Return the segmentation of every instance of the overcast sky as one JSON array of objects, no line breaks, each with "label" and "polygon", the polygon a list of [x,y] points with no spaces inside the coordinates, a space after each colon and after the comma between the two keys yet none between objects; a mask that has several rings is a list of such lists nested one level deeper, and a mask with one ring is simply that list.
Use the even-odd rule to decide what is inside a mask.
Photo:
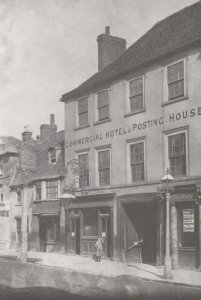
[{"label": "overcast sky", "polygon": [[169,15],[187,6],[197,2],[197,0],[0,0],[0,135],[10,135],[20,138],[24,125],[29,125],[33,132],[33,138],[39,133],[40,124],[49,123],[49,115],[54,112],[59,131],[64,128],[64,104],[59,102],[60,96],[74,88],[97,71],[97,43],[96,39],[99,34],[104,33],[104,27],[110,25],[111,35],[118,36],[126,39],[128,47],[157,22]]}]

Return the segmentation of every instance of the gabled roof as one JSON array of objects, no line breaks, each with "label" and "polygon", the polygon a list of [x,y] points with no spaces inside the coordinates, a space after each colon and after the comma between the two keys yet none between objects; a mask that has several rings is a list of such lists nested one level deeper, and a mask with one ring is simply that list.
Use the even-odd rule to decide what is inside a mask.
[{"label": "gabled roof", "polygon": [[54,164],[49,164],[49,156],[48,149],[51,147],[64,146],[64,130],[52,135],[48,138],[44,140],[41,140],[39,144],[31,145],[36,152],[36,170],[34,171],[18,169],[15,175],[11,184],[11,187],[19,186],[30,183],[37,180],[41,180],[58,178],[64,176],[65,172],[64,157],[64,148],[61,152],[56,163]]},{"label": "gabled roof", "polygon": [[94,91],[101,86],[105,84],[113,81],[152,63],[166,56],[174,53],[183,49],[189,48],[195,45],[200,45],[201,39],[201,1],[185,8],[157,23],[144,35],[123,53],[119,58],[99,72],[95,74],[75,89],[63,95],[60,101],[69,101],[77,97],[79,97]]}]

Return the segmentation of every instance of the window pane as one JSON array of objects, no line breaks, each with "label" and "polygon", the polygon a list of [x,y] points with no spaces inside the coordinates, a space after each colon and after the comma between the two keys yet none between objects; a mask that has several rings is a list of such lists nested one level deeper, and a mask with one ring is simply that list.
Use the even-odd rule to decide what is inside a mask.
[{"label": "window pane", "polygon": [[177,63],[168,67],[168,85],[169,95],[169,99],[173,99],[179,96],[183,96],[184,94],[184,61]]},{"label": "window pane", "polygon": [[132,112],[143,108],[143,95],[137,95],[139,96],[131,97],[130,100],[130,111]]},{"label": "window pane", "polygon": [[169,156],[170,172],[173,176],[177,177],[186,175],[186,154],[185,137],[185,133],[180,133],[182,134],[179,134],[168,137]]},{"label": "window pane", "polygon": [[109,106],[103,106],[105,107],[100,107],[98,110],[98,120],[101,121],[99,120],[104,120],[109,118]]},{"label": "window pane", "polygon": [[49,151],[50,158],[50,162],[52,163],[56,162],[56,149],[55,148],[51,148]]},{"label": "window pane", "polygon": [[103,151],[99,151],[98,154],[98,160],[99,178],[99,184],[102,185],[109,185],[110,183],[110,152],[109,150],[105,150]]},{"label": "window pane", "polygon": [[87,152],[86,154],[82,154],[78,156],[79,172],[79,186],[81,187],[85,186],[89,186],[89,156]]},{"label": "window pane", "polygon": [[105,106],[107,106],[109,104],[108,99],[108,92],[106,89],[105,91],[101,92],[98,93],[97,96],[98,103],[97,104],[98,108]]},{"label": "window pane", "polygon": [[83,209],[83,221],[84,225],[83,230],[83,235],[86,236],[97,236],[98,234],[98,210],[95,208],[91,208],[89,209]]},{"label": "window pane", "polygon": [[58,198],[58,182],[56,181],[48,181],[46,182],[47,188],[46,186],[47,198],[49,199],[53,199]]},{"label": "window pane", "polygon": [[78,114],[83,113],[88,111],[88,98],[84,98],[84,99],[78,101]]},{"label": "window pane", "polygon": [[142,77],[137,79],[136,79],[129,82],[130,92],[130,97],[137,96],[135,95],[143,94],[143,79]]},{"label": "window pane", "polygon": [[134,144],[130,146],[130,156],[131,172],[132,182],[145,180],[144,179],[144,143],[141,142],[141,143]]},{"label": "window pane", "polygon": [[88,125],[88,112],[84,112],[86,113],[80,113],[79,116],[79,126],[81,127],[87,125]]},{"label": "window pane", "polygon": [[41,200],[41,182],[36,182],[35,186],[36,190],[36,200]]}]

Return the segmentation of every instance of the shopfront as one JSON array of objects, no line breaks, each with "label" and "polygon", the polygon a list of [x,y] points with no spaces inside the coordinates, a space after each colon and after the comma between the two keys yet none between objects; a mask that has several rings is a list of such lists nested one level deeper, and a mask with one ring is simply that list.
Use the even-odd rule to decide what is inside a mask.
[{"label": "shopfront", "polygon": [[68,211],[67,215],[68,217],[66,234],[67,232],[67,242],[66,247],[68,252],[80,255],[84,255],[91,256],[96,252],[95,245],[98,237],[101,236],[104,242],[103,247],[103,257],[111,258],[112,254],[112,217],[113,213],[112,202],[111,196],[99,195],[97,196],[79,197],[73,201]]},{"label": "shopfront", "polygon": [[193,269],[195,268],[199,268],[199,242],[200,238],[199,233],[199,205],[196,188],[195,186],[189,186],[183,187],[183,186],[175,189],[175,191],[171,198],[171,204],[175,206],[176,212],[174,218],[178,220],[172,220],[177,223],[177,236],[176,234],[177,242],[176,240],[178,255],[178,266],[184,268],[189,268]]},{"label": "shopfront", "polygon": [[163,209],[157,195],[155,193],[151,194],[137,194],[124,196],[119,198],[120,204],[120,237],[121,251],[123,256],[122,259],[126,259],[127,263],[134,263],[143,262],[141,263],[156,265],[158,260],[159,260],[157,256],[162,255],[159,250],[162,246],[163,239],[160,221],[160,210]]}]

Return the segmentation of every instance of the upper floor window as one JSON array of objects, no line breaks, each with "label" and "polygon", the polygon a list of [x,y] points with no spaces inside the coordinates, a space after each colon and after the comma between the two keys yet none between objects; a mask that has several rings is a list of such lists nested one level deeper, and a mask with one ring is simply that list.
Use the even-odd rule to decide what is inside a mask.
[{"label": "upper floor window", "polygon": [[36,194],[36,200],[41,200],[41,182],[36,182],[35,186]]},{"label": "upper floor window", "polygon": [[19,188],[17,191],[17,202],[20,203],[21,203],[21,190]]},{"label": "upper floor window", "polygon": [[46,191],[47,199],[53,199],[58,198],[58,181],[56,180],[50,180],[52,181],[47,181],[46,184]]},{"label": "upper floor window", "polygon": [[144,156],[144,142],[140,142],[138,143],[137,143],[130,145],[130,157],[131,175],[131,181],[134,182],[138,181],[142,181],[145,179],[145,175]]},{"label": "upper floor window", "polygon": [[79,185],[80,187],[89,186],[89,155],[88,153],[84,153],[79,155],[78,156],[79,174]]},{"label": "upper floor window", "polygon": [[180,61],[180,62],[175,63],[167,67],[167,73],[168,91],[168,99],[171,100],[175,99],[176,98],[184,96],[184,61]]},{"label": "upper floor window", "polygon": [[56,150],[53,146],[51,149],[50,147],[48,153],[49,151],[49,162],[51,163],[55,163],[56,161]]},{"label": "upper floor window", "polygon": [[77,126],[82,127],[88,125],[88,98],[86,98],[88,97],[84,98],[78,101],[78,119],[79,125]]},{"label": "upper floor window", "polygon": [[108,150],[104,150],[98,151],[98,162],[99,180],[99,185],[102,186],[109,185],[110,183],[110,150],[106,149]]},{"label": "upper floor window", "polygon": [[173,177],[178,177],[187,175],[186,174],[186,139],[185,132],[180,133],[168,136],[168,152],[169,164],[170,172]]},{"label": "upper floor window", "polygon": [[130,106],[130,112],[134,112],[143,109],[144,105],[143,86],[143,77],[140,77],[133,80],[129,81],[129,88]]},{"label": "upper floor window", "polygon": [[109,94],[108,90],[106,90],[99,92],[97,95],[97,100],[98,116],[98,121],[101,121],[109,119]]}]

